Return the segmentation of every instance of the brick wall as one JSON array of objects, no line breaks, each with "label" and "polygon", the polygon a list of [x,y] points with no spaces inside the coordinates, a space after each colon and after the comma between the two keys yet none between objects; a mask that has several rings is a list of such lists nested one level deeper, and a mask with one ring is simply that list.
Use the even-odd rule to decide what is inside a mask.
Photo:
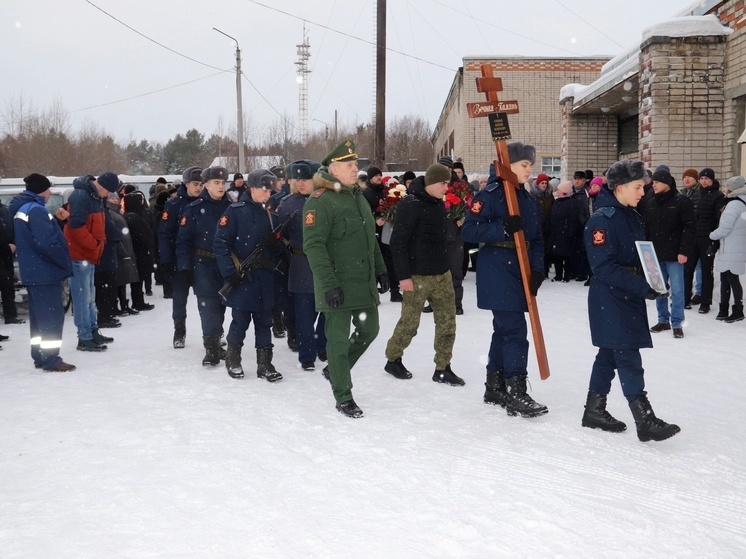
[{"label": "brick wall", "polygon": [[[577,114],[565,119],[566,141],[566,148],[563,153],[563,161],[562,176],[563,180],[571,178],[574,172],[579,170],[592,169],[596,174],[600,174],[618,159],[618,120],[616,115],[608,114]],[[568,105],[572,105],[572,100],[567,100],[563,109],[563,113],[567,113]]]},{"label": "brick wall", "polygon": [[691,167],[700,169],[706,166],[713,167],[718,175],[724,170],[724,127],[725,37],[652,38],[641,45],[639,79],[640,83],[639,140],[640,157],[651,169],[662,163],[668,165],[675,177],[680,177],[684,170]]}]

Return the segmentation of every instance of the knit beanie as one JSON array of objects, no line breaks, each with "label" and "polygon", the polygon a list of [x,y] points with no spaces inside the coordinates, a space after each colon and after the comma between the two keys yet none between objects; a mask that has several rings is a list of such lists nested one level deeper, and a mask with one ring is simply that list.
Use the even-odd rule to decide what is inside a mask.
[{"label": "knit beanie", "polygon": [[98,177],[97,181],[99,185],[105,189],[110,192],[116,192],[120,184],[118,176],[114,173],[109,171],[104,173]]},{"label": "knit beanie", "polygon": [[742,188],[746,185],[746,181],[743,176],[734,176],[726,181],[725,186],[728,190],[732,192]]},{"label": "knit beanie", "polygon": [[47,177],[41,174],[36,173],[32,173],[23,179],[26,186],[26,190],[36,194],[40,194],[51,188],[51,183]]},{"label": "knit beanie", "polygon": [[536,181],[537,185],[538,184],[544,181],[549,181],[549,177],[545,173],[541,173],[537,176]]},{"label": "knit beanie", "polygon": [[381,175],[382,177],[382,170],[374,166],[369,166],[366,170],[367,178],[370,179],[377,175]]},{"label": "knit beanie", "polygon": [[557,194],[558,198],[563,198],[568,197],[572,194],[573,190],[573,184],[569,181],[561,182],[557,188]]},{"label": "knit beanie", "polygon": [[713,169],[709,168],[704,168],[699,174],[700,177],[706,177],[714,181],[715,179],[715,174]]},{"label": "knit beanie", "polygon": [[425,186],[426,186],[440,182],[450,182],[451,178],[451,170],[442,164],[436,163],[427,168],[425,175]]},{"label": "knit beanie", "polygon": [[453,159],[449,156],[442,156],[438,161],[438,163],[447,167],[452,170],[454,164]]},{"label": "knit beanie", "polygon": [[696,169],[691,169],[691,168],[686,170],[683,174],[682,179],[688,176],[692,178],[697,182],[699,178],[699,174]]},{"label": "knit beanie", "polygon": [[659,182],[663,183],[667,185],[672,189],[676,189],[676,184],[675,180],[668,170],[664,170],[659,167],[653,174],[652,178],[654,182]]}]

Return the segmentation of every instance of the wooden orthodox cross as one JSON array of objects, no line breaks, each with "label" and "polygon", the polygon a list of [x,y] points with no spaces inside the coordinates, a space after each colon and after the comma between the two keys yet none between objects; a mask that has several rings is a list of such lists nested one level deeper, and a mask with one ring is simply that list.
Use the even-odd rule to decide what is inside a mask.
[{"label": "wooden orthodox cross", "polygon": [[[476,78],[478,92],[486,94],[487,102],[468,103],[467,107],[470,117],[489,116],[490,126],[498,157],[494,162],[495,173],[502,180],[509,213],[513,215],[521,215],[515,190],[522,187],[511,169],[506,140],[511,138],[507,115],[519,112],[517,101],[498,101],[498,92],[502,91],[502,80],[493,76],[493,69],[489,63],[481,65],[482,78]],[[544,380],[550,376],[550,372],[536,298],[530,291],[531,270],[524,233],[521,229],[514,234],[514,238],[532,330],[540,377]]]}]

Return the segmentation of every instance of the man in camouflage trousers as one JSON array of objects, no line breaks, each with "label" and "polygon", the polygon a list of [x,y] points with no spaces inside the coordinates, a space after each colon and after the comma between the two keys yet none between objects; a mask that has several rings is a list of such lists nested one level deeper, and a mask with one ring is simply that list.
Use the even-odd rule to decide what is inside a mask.
[{"label": "man in camouflage trousers", "polygon": [[409,187],[410,194],[397,205],[390,245],[394,266],[403,296],[401,316],[386,347],[387,363],[383,369],[398,379],[410,379],[412,375],[401,362],[403,354],[417,332],[424,303],[428,299],[432,306],[435,325],[435,370],[432,381],[457,386],[465,385],[464,381],[453,372],[450,365],[456,330],[456,309],[446,241],[448,221],[447,213],[443,202],[451,177],[451,170],[440,164],[434,164],[428,168],[425,175],[414,180]]}]

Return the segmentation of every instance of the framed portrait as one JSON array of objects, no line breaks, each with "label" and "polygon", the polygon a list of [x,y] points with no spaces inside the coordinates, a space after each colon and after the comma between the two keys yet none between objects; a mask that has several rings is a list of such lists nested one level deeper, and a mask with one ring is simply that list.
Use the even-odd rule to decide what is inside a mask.
[{"label": "framed portrait", "polygon": [[664,281],[662,271],[652,241],[637,241],[635,242],[644,275],[649,285],[656,291],[660,293],[666,293],[668,290]]}]

